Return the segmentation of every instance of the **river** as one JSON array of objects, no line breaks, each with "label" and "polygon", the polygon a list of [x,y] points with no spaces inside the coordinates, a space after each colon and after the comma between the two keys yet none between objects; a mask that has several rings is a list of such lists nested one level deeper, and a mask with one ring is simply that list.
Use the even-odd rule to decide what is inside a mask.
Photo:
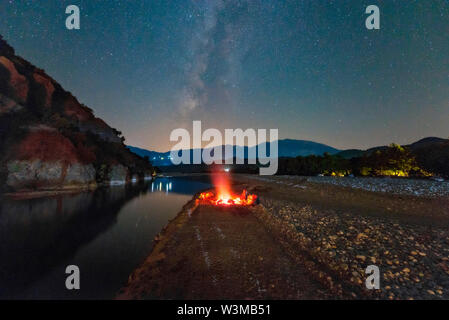
[{"label": "river", "polygon": [[[175,217],[185,203],[189,201],[196,192],[209,188],[211,184],[186,178],[158,178],[152,182],[98,189],[94,191],[23,200],[2,199],[0,207],[0,299],[109,299],[114,298],[119,289],[126,284],[129,274],[142,263],[151,250],[152,240],[170,220]],[[67,265],[77,265],[80,270],[80,290],[68,290],[65,286],[65,281],[68,276],[65,272]]]}]

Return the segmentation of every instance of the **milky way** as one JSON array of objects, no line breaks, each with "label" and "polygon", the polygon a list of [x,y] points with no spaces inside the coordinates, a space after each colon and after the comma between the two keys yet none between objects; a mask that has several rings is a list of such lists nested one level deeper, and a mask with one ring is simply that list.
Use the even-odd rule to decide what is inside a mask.
[{"label": "milky way", "polygon": [[205,116],[216,125],[223,121],[223,110],[236,111],[236,95],[238,95],[242,59],[244,58],[247,51],[249,40],[245,35],[250,34],[251,26],[247,24],[251,17],[249,13],[251,3],[247,1],[228,1],[216,0],[210,1],[205,0],[196,2],[196,8],[189,16],[189,18],[198,17],[191,35],[185,67],[185,75],[186,83],[179,98],[179,109],[182,118],[187,120],[204,119]]}]

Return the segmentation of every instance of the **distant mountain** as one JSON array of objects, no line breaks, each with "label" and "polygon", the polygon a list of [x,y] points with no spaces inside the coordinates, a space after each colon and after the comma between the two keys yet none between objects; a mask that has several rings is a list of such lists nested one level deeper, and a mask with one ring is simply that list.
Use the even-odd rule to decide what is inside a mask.
[{"label": "distant mountain", "polygon": [[132,152],[142,157],[148,157],[148,159],[151,163],[152,165],[157,166],[163,166],[172,165],[171,161],[170,160],[170,152],[158,152],[132,146],[127,145],[129,146],[126,147]]},{"label": "distant mountain", "polygon": [[[362,156],[366,153],[369,153],[387,148],[387,146],[380,146],[371,148],[366,150],[356,149],[339,150],[327,145],[311,141],[303,140],[286,139],[282,140],[278,140],[278,157],[291,157],[315,155],[322,155],[327,152],[332,155],[338,155],[345,159],[349,159]],[[147,156],[153,165],[158,166],[167,166],[172,165],[170,158],[170,152],[161,153],[131,146],[127,146],[131,151],[143,157]],[[427,137],[411,144],[407,145],[412,151],[436,147],[443,143],[448,142],[449,140],[436,137]],[[243,150],[245,159],[247,159],[249,151],[257,152],[259,146],[249,147],[233,147],[234,156],[236,156],[236,150]],[[193,157],[193,150],[190,148],[191,160]],[[223,155],[225,146],[222,146]],[[267,146],[267,150],[269,150],[268,145]]]},{"label": "distant mountain", "polygon": [[160,152],[152,151],[141,148],[131,146],[127,145],[126,147],[132,152],[142,157],[147,157],[151,160],[157,158],[163,157],[167,157],[169,154],[169,152],[162,153]]},{"label": "distant mountain", "polygon": [[[407,145],[403,145],[404,147],[408,147],[412,152],[416,152],[420,150],[425,149],[439,148],[441,144],[449,142],[449,140],[441,138],[435,137],[428,137]],[[367,149],[368,150],[352,149],[344,150],[336,154],[346,159],[349,159],[362,156],[365,154],[369,154],[376,151],[381,150],[387,149],[388,146],[378,146]]]},{"label": "distant mountain", "polygon": [[[303,140],[283,139],[285,140],[278,140],[278,157],[290,157],[314,155],[322,155],[325,153],[335,154],[341,151],[337,149],[324,144]],[[172,165],[170,158],[170,152],[166,152],[162,153],[131,146],[127,146],[129,150],[143,157],[147,156],[153,165],[158,166],[165,166]],[[244,159],[248,159],[249,155],[251,152],[256,154],[260,145],[248,148],[249,147],[233,146],[233,152],[234,156],[237,156],[237,150],[242,150],[244,155]],[[193,149],[190,149],[191,159],[193,158]],[[222,146],[222,154],[224,155],[225,146]],[[270,148],[267,143],[267,152],[269,152]]]},{"label": "distant mountain", "polygon": [[[408,147],[413,152],[419,149],[431,147],[434,147],[440,145],[441,143],[448,142],[449,140],[441,138],[435,137],[427,137],[420,140],[407,145],[403,145],[404,147]],[[366,150],[366,151],[363,152],[370,153],[378,150],[382,150],[387,148],[387,146],[378,146]]]},{"label": "distant mountain", "polygon": [[448,142],[448,139],[445,139],[437,137],[428,137],[420,140],[409,145],[407,146],[409,147],[413,150],[414,150],[422,148],[434,146],[445,142]]},{"label": "distant mountain", "polygon": [[128,181],[134,176],[149,175],[154,171],[149,163],[126,148],[120,131],[116,130],[94,115],[92,110],[78,101],[71,93],[63,89],[61,85],[42,70],[15,54],[15,50],[0,37],[0,191],[34,190],[39,189],[57,189],[79,187],[89,187],[112,181]]},{"label": "distant mountain", "polygon": [[311,141],[303,140],[284,139],[278,141],[279,149],[279,157],[294,157],[298,156],[319,155],[323,155],[324,153],[335,154],[339,152],[340,150],[327,145]]}]

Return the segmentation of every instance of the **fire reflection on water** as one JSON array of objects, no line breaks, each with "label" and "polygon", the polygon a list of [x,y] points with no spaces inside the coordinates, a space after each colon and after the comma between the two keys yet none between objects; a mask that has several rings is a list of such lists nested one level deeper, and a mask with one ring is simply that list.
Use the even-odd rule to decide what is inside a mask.
[{"label": "fire reflection on water", "polygon": [[173,186],[172,182],[167,182],[157,181],[151,183],[151,192],[161,192],[165,191],[165,193],[169,193],[173,188]]}]

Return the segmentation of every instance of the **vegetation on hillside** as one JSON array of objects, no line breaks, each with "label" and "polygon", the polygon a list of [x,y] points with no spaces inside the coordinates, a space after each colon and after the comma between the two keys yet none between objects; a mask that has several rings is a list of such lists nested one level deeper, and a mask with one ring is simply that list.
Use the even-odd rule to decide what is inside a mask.
[{"label": "vegetation on hillside", "polygon": [[[330,155],[326,153],[322,156],[314,156],[290,158],[280,158],[278,174],[297,175],[317,175],[319,174],[337,176],[344,176],[352,174],[359,176],[368,176],[425,177],[433,175],[447,175],[449,172],[443,173],[446,167],[438,159],[441,157],[436,155],[434,159],[427,157],[421,152],[419,157],[408,148],[396,144],[392,144],[386,148],[380,149],[370,153],[366,153],[360,157],[356,157],[351,159],[346,159],[338,155]],[[434,164],[441,164],[440,168]],[[449,156],[449,151],[446,152]]]},{"label": "vegetation on hillside", "polygon": [[425,170],[444,177],[449,177],[449,140],[447,140],[442,142],[431,145],[425,146],[415,151],[417,161],[424,170]]}]

